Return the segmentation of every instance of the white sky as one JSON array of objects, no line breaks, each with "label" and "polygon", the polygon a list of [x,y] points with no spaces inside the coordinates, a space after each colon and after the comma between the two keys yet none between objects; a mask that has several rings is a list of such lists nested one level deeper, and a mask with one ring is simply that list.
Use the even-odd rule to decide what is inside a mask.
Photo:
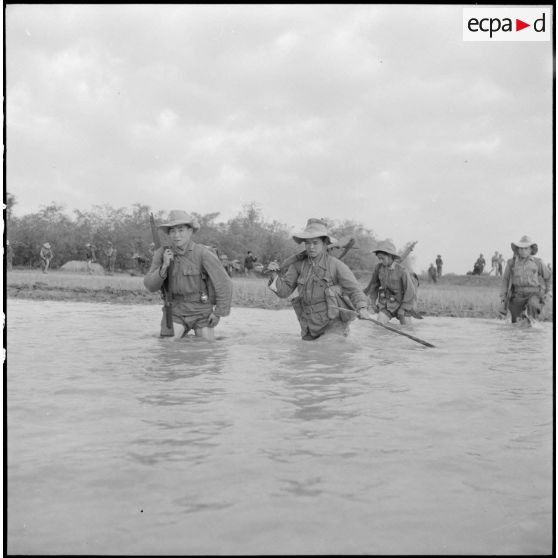
[{"label": "white sky", "polygon": [[6,6],[6,77],[7,191],[17,197],[16,216],[34,212],[53,201],[71,209],[90,210],[95,204],[129,208],[137,202],[157,210],[182,209],[203,214],[220,211],[219,221],[225,221],[241,212],[243,204],[256,202],[267,222],[275,220],[301,231],[309,217],[354,220],[373,230],[380,239],[391,237],[397,247],[416,239],[415,271],[425,270],[440,252],[447,272],[466,273],[482,251],[488,262],[496,249],[511,258],[510,243],[528,233],[539,246],[539,255],[550,262],[553,255],[553,61],[552,42],[463,42],[462,33],[463,6],[391,5],[25,5]]}]

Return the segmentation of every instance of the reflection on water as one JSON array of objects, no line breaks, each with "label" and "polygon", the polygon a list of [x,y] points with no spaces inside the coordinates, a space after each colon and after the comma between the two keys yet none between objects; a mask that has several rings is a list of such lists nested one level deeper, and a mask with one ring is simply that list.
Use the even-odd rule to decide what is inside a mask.
[{"label": "reflection on water", "polygon": [[550,323],[533,330],[491,320],[426,318],[407,331],[437,345],[433,350],[364,321],[353,323],[350,338],[302,342],[293,312],[237,309],[219,325],[216,343],[191,337],[180,342],[158,338],[160,308],[10,300],[8,306],[7,445],[8,467],[8,552],[78,554],[338,554],[550,554],[552,539],[553,329]]}]

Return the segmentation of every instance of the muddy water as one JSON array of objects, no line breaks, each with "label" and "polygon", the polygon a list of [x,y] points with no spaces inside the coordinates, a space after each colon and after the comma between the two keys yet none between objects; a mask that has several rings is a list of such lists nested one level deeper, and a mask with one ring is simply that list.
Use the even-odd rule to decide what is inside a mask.
[{"label": "muddy water", "polygon": [[552,552],[553,324],[527,329],[492,320],[426,318],[406,331],[437,345],[433,350],[365,321],[354,323],[348,340],[301,342],[293,312],[236,308],[218,327],[218,340],[213,343],[191,338],[178,343],[158,337],[159,307],[8,300],[7,435],[7,551],[13,554],[536,554]]}]

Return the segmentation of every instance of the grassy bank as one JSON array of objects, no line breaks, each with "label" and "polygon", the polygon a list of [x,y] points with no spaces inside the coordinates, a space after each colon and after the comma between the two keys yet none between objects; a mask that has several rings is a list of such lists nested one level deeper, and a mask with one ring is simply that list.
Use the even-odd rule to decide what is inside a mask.
[{"label": "grassy bank", "polygon": [[[90,275],[55,271],[45,274],[36,271],[22,270],[13,270],[7,274],[7,291],[8,299],[18,298],[44,300],[121,303],[126,304],[161,304],[160,293],[150,293],[143,287],[143,278],[124,274],[106,275]],[[423,279],[419,288],[418,311],[427,316],[442,316],[494,318],[498,317],[500,278],[488,276],[467,276],[449,275],[434,284]],[[291,308],[290,303],[275,296],[267,287],[266,278],[254,278],[234,277],[233,306],[272,309]],[[548,308],[547,320],[552,320],[552,308]]]}]

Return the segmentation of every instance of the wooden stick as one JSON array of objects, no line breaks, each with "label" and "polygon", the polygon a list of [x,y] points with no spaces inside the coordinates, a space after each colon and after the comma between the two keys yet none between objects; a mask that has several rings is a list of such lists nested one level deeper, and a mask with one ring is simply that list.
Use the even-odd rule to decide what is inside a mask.
[{"label": "wooden stick", "polygon": [[[371,321],[376,324],[388,330],[393,332],[407,337],[411,339],[428,347],[434,348],[436,347],[432,344],[415,336],[409,334],[393,327],[383,323],[371,317],[367,318],[360,318],[360,315],[359,318]],[[334,308],[341,310],[347,310],[354,313],[358,316],[358,312],[347,308],[342,308],[337,306],[331,305]]]}]

